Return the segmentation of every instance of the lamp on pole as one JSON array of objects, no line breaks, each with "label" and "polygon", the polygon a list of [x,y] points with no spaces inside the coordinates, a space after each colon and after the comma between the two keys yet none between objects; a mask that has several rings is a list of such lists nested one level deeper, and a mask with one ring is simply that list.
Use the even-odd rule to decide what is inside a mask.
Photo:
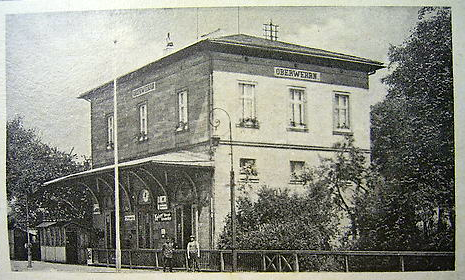
[{"label": "lamp on pole", "polygon": [[[221,108],[217,107],[211,110],[210,115],[210,124],[216,129],[221,123],[219,119],[215,119],[213,114],[215,110],[222,111],[227,115],[229,124],[229,135],[230,157],[230,191],[231,213],[231,228],[232,242],[231,246],[232,256],[233,262],[232,271],[235,272],[237,268],[237,262],[236,241],[236,222],[235,199],[235,185],[234,172],[233,155],[232,136],[232,132],[231,119],[229,113],[225,110]],[[217,137],[216,141],[219,141],[219,137]]]}]

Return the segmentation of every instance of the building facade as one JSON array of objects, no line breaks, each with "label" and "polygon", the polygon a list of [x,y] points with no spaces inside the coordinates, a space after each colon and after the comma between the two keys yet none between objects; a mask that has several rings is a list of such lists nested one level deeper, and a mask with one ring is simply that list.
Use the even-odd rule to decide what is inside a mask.
[{"label": "building facade", "polygon": [[[321,156],[329,158],[334,151],[333,145],[347,135],[353,136],[358,147],[370,154],[368,87],[369,75],[384,67],[382,63],[362,58],[239,34],[200,41],[81,95],[91,106],[91,137],[93,169],[53,180],[45,184],[76,184],[92,194],[94,201],[93,225],[104,232],[94,245],[113,249],[115,238],[113,171],[115,137],[114,132],[117,125],[121,199],[120,201],[123,248],[159,248],[162,238],[167,235],[172,236],[178,246],[184,248],[189,235],[196,235],[202,248],[215,248],[230,208],[230,175],[231,163],[236,175],[235,184],[253,190],[265,185],[272,187],[288,187],[297,191],[302,188],[297,175],[305,165],[317,165]],[[113,110],[113,93],[117,94],[117,124]]]}]

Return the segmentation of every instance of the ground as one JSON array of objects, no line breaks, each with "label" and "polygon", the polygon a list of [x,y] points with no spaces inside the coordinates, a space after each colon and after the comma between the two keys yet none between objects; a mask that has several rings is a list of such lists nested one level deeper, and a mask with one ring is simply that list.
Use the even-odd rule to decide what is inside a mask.
[{"label": "ground", "polygon": [[[33,271],[42,272],[80,272],[90,273],[107,272],[112,272],[116,273],[116,269],[111,267],[102,267],[82,265],[76,265],[56,263],[45,262],[39,261],[33,261],[32,268],[27,268],[27,261],[11,261],[11,272],[18,271],[28,271],[35,272]],[[124,273],[160,273],[160,270],[146,269],[128,269],[124,268],[119,272]]]}]

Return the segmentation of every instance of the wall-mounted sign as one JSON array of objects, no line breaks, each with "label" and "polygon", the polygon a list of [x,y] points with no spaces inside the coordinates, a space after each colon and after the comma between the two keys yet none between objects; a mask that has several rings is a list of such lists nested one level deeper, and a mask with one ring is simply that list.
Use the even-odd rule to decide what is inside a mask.
[{"label": "wall-mounted sign", "polygon": [[167,197],[165,196],[158,196],[157,199],[157,206],[158,210],[167,210],[168,208]]},{"label": "wall-mounted sign", "polygon": [[87,248],[87,263],[88,265],[93,264],[92,250],[91,248]]},{"label": "wall-mounted sign", "polygon": [[151,83],[144,85],[133,90],[132,91],[132,95],[133,97],[137,97],[148,93],[155,90],[156,86],[155,87],[155,82],[151,82]]},{"label": "wall-mounted sign", "polygon": [[127,221],[135,221],[135,215],[126,215],[125,217],[124,215],[124,220]]},{"label": "wall-mounted sign", "polygon": [[277,77],[290,78],[304,80],[316,81],[320,81],[320,79],[321,73],[317,72],[313,72],[304,70],[293,69],[278,67],[274,67],[274,75]]},{"label": "wall-mounted sign", "polygon": [[172,216],[170,212],[167,212],[163,213],[158,213],[154,214],[154,221],[170,221],[172,220]]}]

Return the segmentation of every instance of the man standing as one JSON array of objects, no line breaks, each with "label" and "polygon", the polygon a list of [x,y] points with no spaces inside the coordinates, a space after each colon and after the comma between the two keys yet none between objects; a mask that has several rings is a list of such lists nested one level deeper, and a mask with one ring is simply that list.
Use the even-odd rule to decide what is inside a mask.
[{"label": "man standing", "polygon": [[190,238],[190,242],[187,245],[187,249],[188,267],[189,265],[188,271],[200,271],[198,263],[198,259],[200,258],[200,250],[199,243],[195,240],[195,236],[191,234]]},{"label": "man standing", "polygon": [[174,244],[171,238],[167,236],[166,240],[162,246],[162,252],[164,260],[164,265],[163,270],[165,273],[168,269],[168,267],[170,272],[174,271],[173,270],[173,267],[172,262],[173,258]]}]

